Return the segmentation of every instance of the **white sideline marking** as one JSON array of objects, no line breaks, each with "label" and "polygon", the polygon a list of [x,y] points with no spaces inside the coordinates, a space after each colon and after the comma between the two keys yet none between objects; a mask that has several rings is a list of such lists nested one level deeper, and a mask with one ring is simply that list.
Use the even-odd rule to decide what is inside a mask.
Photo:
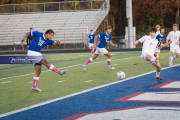
[{"label": "white sideline marking", "polygon": [[[135,76],[119,81],[119,80],[115,82],[103,85],[89,89],[81,91],[81,92],[74,93],[69,95],[66,95],[66,96],[54,99],[44,102],[37,104],[27,107],[16,110],[6,113],[0,115],[0,119],[2,117],[8,116],[12,114],[13,114],[27,110],[41,106],[47,104],[58,101],[64,99],[78,95],[80,95],[80,94],[88,92],[94,90],[105,87],[119,83],[130,80],[134,78],[140,77],[151,73],[155,72],[155,70],[153,71],[139,75]],[[162,69],[163,70],[170,68],[172,68],[180,65],[180,64],[176,64],[178,65],[175,65],[171,67],[167,67]]]},{"label": "white sideline marking", "polygon": [[11,81],[7,81],[5,82],[0,82],[5,84],[6,83],[13,82]]},{"label": "white sideline marking", "polygon": [[[26,76],[34,74],[35,73],[29,73],[27,74],[21,75],[9,77],[1,78],[0,81],[3,80],[11,78],[18,77]],[[78,65],[74,65],[60,68],[61,69],[74,67],[78,66],[82,66],[84,64],[76,64]],[[135,57],[124,58],[120,59],[116,59],[113,61],[119,60],[130,59],[135,58],[139,58],[137,57],[141,58],[139,56],[135,56]],[[105,61],[100,61],[98,62],[94,62],[90,64],[95,64],[103,62],[107,62]],[[46,71],[40,71],[42,72],[46,72],[51,70],[44,70]]]},{"label": "white sideline marking", "polygon": [[83,81],[86,82],[91,82],[95,80],[86,80],[88,81]]},{"label": "white sideline marking", "polygon": [[60,80],[62,81],[57,81],[58,83],[66,81],[64,80]]},{"label": "white sideline marking", "polygon": [[29,82],[27,83],[33,83],[31,82],[33,81]]},{"label": "white sideline marking", "polygon": [[113,64],[113,66],[117,66],[119,64]]}]

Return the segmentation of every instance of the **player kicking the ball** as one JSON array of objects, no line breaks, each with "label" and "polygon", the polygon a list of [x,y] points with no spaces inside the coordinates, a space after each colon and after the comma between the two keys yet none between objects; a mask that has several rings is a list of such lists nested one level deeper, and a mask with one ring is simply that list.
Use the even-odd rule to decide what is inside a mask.
[{"label": "player kicking the ball", "polygon": [[[45,65],[47,68],[61,75],[65,74],[67,72],[64,70],[60,70],[51,64],[44,58],[43,57],[41,53],[40,54],[41,49],[48,45],[60,45],[60,41],[59,40],[53,41],[52,39],[54,36],[54,31],[50,29],[49,29],[44,33],[38,31],[34,31],[32,32],[33,38],[31,44],[29,46],[27,54],[28,57],[34,65],[35,69],[35,73],[33,79],[32,90],[35,90],[41,92],[42,90],[38,88],[38,83],[41,71],[41,64]],[[20,44],[21,44],[22,48],[24,44],[24,40],[29,36],[29,32],[25,34]]]},{"label": "player kicking the ball", "polygon": [[[167,37],[167,41],[171,40],[170,49],[171,54],[170,52],[169,63],[169,67],[173,66],[173,60],[174,60],[180,56],[180,50],[179,46],[180,42],[179,39],[180,41],[180,31],[178,31],[178,25],[177,24],[173,24],[173,31],[170,32]],[[173,54],[176,53],[176,55]]]},{"label": "player kicking the ball", "polygon": [[[109,26],[106,28],[106,32],[103,32],[95,36],[95,38],[93,48],[96,48],[96,51],[95,51],[94,55],[90,58],[88,60],[84,66],[83,64],[84,70],[85,71],[86,71],[86,67],[94,60],[100,55],[98,54],[102,54],[106,56],[107,56],[107,65],[109,69],[115,69],[115,68],[111,66],[111,60],[112,56],[105,48],[105,47],[108,41],[112,46],[116,47],[118,46],[117,44],[113,44],[112,39],[112,37],[110,33],[112,32],[112,30],[111,26]],[[96,46],[98,40],[98,37],[99,37],[100,41],[97,47],[97,49]]]},{"label": "player kicking the ball", "polygon": [[[160,80],[164,80],[162,79],[164,78],[160,77],[161,66],[157,58],[156,59],[155,51],[158,44],[158,42],[155,38],[156,30],[155,28],[151,28],[150,31],[150,36],[148,36],[146,35],[141,38],[134,43],[134,45],[136,45],[140,42],[143,43],[142,53],[141,57],[145,60],[150,62],[152,65],[156,67],[156,79]],[[167,44],[160,44],[160,47],[164,47],[168,45]]]}]

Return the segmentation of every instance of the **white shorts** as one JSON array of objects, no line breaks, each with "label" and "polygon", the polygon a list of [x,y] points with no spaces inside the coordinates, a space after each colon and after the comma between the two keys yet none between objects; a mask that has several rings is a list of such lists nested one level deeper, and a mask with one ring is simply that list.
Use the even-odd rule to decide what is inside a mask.
[{"label": "white shorts", "polygon": [[39,52],[28,50],[27,54],[28,58],[33,64],[40,63],[40,61],[41,61],[43,57],[41,53]]},{"label": "white shorts", "polygon": [[98,48],[97,46],[95,53],[96,54],[107,54],[109,52],[104,48]]},{"label": "white shorts", "polygon": [[[146,56],[148,55],[146,54],[142,54],[141,57],[143,59],[146,61],[147,61]],[[153,55],[150,56],[155,58],[157,58]]]},{"label": "white shorts", "polygon": [[155,52],[159,52],[160,54],[160,49],[156,48]]},{"label": "white shorts", "polygon": [[89,49],[91,49],[92,48],[94,44],[93,43],[89,43]]},{"label": "white shorts", "polygon": [[170,52],[180,53],[180,49],[179,48],[177,49],[171,49],[170,47]]}]

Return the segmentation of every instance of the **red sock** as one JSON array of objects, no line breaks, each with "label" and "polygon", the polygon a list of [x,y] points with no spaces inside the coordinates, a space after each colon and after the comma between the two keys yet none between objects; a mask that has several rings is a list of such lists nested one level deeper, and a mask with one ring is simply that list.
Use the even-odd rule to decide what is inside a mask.
[{"label": "red sock", "polygon": [[92,49],[90,49],[90,53],[92,53]]},{"label": "red sock", "polygon": [[107,59],[107,65],[110,66],[111,64],[111,59]]},{"label": "red sock", "polygon": [[37,88],[39,80],[39,77],[33,77],[33,82],[32,86],[33,88]]},{"label": "red sock", "polygon": [[92,58],[89,58],[87,62],[86,61],[86,66],[92,62]]},{"label": "red sock", "polygon": [[52,64],[49,69],[59,74],[60,74],[60,70],[54,66]]}]

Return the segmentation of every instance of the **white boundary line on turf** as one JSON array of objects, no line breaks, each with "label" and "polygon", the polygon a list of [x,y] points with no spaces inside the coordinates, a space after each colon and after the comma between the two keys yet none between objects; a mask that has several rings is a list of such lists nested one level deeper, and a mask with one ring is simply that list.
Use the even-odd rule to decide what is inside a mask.
[{"label": "white boundary line on turf", "polygon": [[[0,115],[0,118],[3,117],[11,115],[17,113],[25,111],[31,109],[44,105],[54,102],[64,99],[72,97],[78,95],[91,91],[99,89],[105,87],[119,83],[130,80],[134,78],[140,77],[145,75],[150,74],[154,72],[155,72],[155,70],[153,71],[139,75],[135,76],[122,80],[107,84],[96,87],[90,89],[84,90],[80,92],[75,93],[62,97],[54,99],[44,102],[37,104],[27,107],[16,110],[6,113]],[[166,67],[161,70],[164,70],[170,68],[172,68],[180,65],[180,64],[176,64],[178,65],[174,65],[173,67]]]},{"label": "white boundary line on turf", "polygon": [[[20,77],[34,74],[35,73],[29,73],[27,74],[15,76],[10,77],[0,78],[0,81],[3,80],[16,77]],[[140,56],[134,56],[136,57],[131,57],[119,59],[115,59],[112,61],[123,60],[128,59],[135,58],[139,57],[140,59]],[[78,65],[74,65],[60,68],[61,69],[74,67],[79,66],[84,64],[76,64]],[[94,62],[90,64],[95,64],[103,62],[107,62],[105,61],[100,61],[98,62]],[[43,72],[47,72],[51,70],[46,70],[44,71],[40,71]]]}]

